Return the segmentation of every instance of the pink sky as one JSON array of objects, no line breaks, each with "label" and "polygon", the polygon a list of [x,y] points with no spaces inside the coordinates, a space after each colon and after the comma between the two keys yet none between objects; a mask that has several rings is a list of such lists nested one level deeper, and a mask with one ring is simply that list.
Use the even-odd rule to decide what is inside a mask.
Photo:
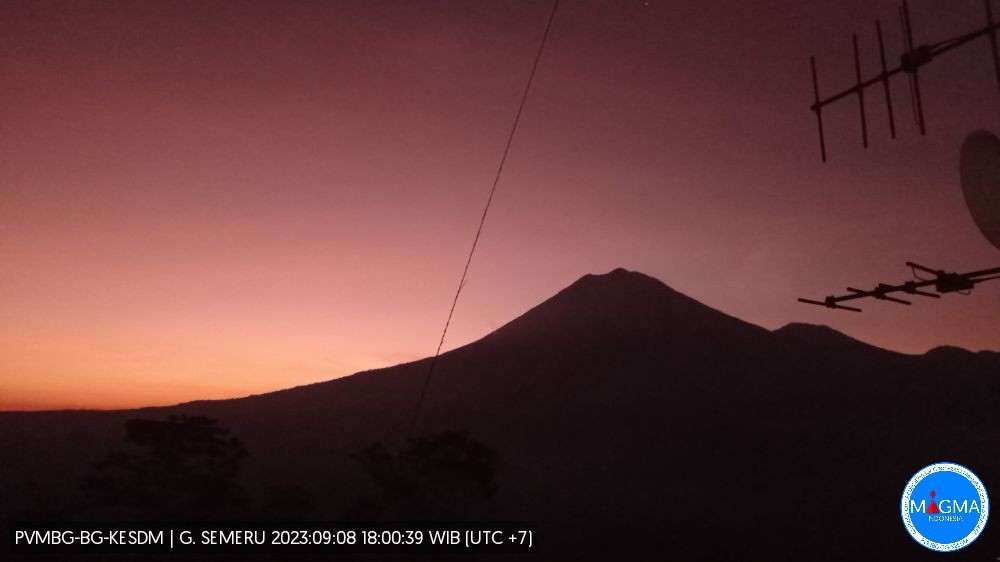
[{"label": "pink sky", "polygon": [[[9,0],[0,5],[0,383],[0,409],[138,406],[247,395],[326,379],[432,355],[549,9],[544,2],[108,2],[76,3]],[[943,344],[1000,350],[1000,283],[982,286],[973,297],[952,296],[907,307],[867,302],[864,314],[837,313],[796,303],[795,299],[907,279],[906,259],[959,271],[1000,265],[1000,254],[980,236],[964,207],[958,184],[958,148],[967,131],[997,127],[1000,106],[985,39],[933,63],[922,76],[930,136],[917,136],[903,81],[894,83],[900,139],[890,143],[881,97],[868,99],[872,149],[861,150],[855,102],[849,99],[826,114],[831,163],[819,163],[807,58],[816,53],[824,92],[850,83],[850,32],[861,33],[866,73],[876,72],[874,18],[883,18],[894,57],[899,44],[894,1],[733,3],[563,1],[447,342],[450,349],[483,336],[587,273],[623,267],[642,271],[717,309],[772,329],[790,322],[822,323],[883,347],[915,353]],[[982,24],[982,3],[913,1],[917,39],[943,39]]]}]

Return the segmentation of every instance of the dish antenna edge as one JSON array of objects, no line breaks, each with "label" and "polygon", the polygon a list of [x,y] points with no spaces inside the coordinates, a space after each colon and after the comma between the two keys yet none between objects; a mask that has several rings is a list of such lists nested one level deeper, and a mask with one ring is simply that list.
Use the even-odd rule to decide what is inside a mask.
[{"label": "dish antenna edge", "polygon": [[979,130],[970,133],[962,144],[960,156],[960,172],[962,189],[967,206],[975,223],[989,242],[1000,250],[1000,139],[990,131]]}]

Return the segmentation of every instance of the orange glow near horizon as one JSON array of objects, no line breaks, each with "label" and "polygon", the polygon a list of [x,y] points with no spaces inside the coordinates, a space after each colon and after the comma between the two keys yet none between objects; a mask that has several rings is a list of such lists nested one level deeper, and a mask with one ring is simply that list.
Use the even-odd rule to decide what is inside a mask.
[{"label": "orange glow near horizon", "polygon": [[[434,350],[549,8],[542,3],[447,3],[432,11],[409,2],[43,3],[11,0],[0,8],[0,409],[121,408],[240,396],[310,383],[425,357]],[[911,308],[868,302],[862,315],[840,314],[795,303],[798,296],[822,297],[846,286],[907,280],[906,259],[958,271],[1000,265],[1000,253],[983,240],[969,218],[958,187],[957,150],[966,132],[1000,122],[987,48],[940,65],[924,87],[931,134],[922,138],[905,122],[893,143],[872,106],[872,149],[858,148],[856,106],[847,103],[826,113],[831,163],[818,163],[807,55],[816,50],[825,91],[852,77],[848,50],[818,38],[844,38],[855,23],[895,14],[895,0],[719,6],[684,0],[679,2],[573,3],[560,9],[445,348],[477,340],[587,274],[623,267],[649,274],[716,309],[771,329],[793,322],[823,323],[874,344],[914,354],[945,344],[1000,351],[1000,281],[971,296],[916,302]],[[950,37],[981,19],[978,4],[949,9],[913,2],[927,37]],[[908,113],[902,83],[898,84],[899,114]]]}]

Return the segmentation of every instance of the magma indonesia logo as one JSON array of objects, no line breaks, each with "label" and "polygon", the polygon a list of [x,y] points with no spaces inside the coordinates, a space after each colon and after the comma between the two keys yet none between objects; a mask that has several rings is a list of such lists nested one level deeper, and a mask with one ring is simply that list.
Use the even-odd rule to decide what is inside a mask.
[{"label": "magma indonesia logo", "polygon": [[911,536],[919,543],[929,549],[944,552],[958,550],[972,543],[980,534],[986,525],[989,509],[989,500],[984,486],[977,476],[968,469],[958,464],[942,462],[928,466],[916,473],[909,481],[904,489],[901,504],[901,512],[904,525]]}]

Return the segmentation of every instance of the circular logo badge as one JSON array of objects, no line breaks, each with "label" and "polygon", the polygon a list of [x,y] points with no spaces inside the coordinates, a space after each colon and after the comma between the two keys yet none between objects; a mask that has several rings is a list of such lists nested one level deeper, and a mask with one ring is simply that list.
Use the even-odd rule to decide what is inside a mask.
[{"label": "circular logo badge", "polygon": [[909,533],[918,543],[931,550],[945,552],[961,549],[973,542],[985,527],[989,513],[989,501],[984,485],[972,471],[958,464],[943,462],[925,467],[914,475],[904,487],[901,504],[901,513],[904,525]]}]

